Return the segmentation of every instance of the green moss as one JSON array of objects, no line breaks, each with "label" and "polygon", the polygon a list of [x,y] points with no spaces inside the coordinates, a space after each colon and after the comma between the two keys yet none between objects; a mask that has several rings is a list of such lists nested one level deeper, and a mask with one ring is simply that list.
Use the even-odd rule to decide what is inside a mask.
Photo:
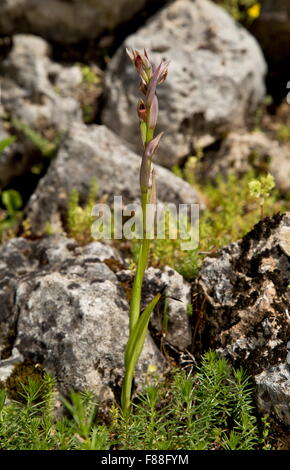
[{"label": "green moss", "polygon": [[[44,369],[41,365],[33,363],[29,361],[25,361],[22,363],[20,363],[15,366],[12,373],[8,378],[5,383],[5,388],[7,392],[8,398],[25,403],[24,387],[28,385],[31,380],[35,381],[36,383],[41,384],[43,380],[45,373]],[[47,392],[43,389],[43,393]]]},{"label": "green moss", "polygon": [[9,189],[2,192],[0,191],[3,210],[0,206],[0,242],[4,241],[15,236],[16,236],[19,225],[19,222],[22,215],[21,209],[23,204],[22,198],[19,192],[13,189]]},{"label": "green moss", "polygon": [[91,85],[93,85],[100,84],[101,80],[101,77],[94,68],[86,65],[82,65],[81,68],[82,78],[84,83]]},{"label": "green moss", "polygon": [[95,180],[92,180],[88,196],[85,205],[81,206],[79,202],[79,195],[78,191],[74,190],[71,193],[69,199],[67,215],[67,225],[66,229],[68,236],[74,238],[79,244],[84,245],[92,241],[93,241],[91,232],[91,228],[94,220],[94,218],[91,214],[93,208],[96,203],[97,196],[98,190],[98,186]]},{"label": "green moss", "polygon": [[83,103],[82,105],[82,109],[83,119],[85,123],[91,123],[94,117],[95,111],[93,104],[89,103]]},{"label": "green moss", "polygon": [[82,76],[82,81],[81,83],[76,91],[76,97],[80,103],[82,109],[83,119],[85,123],[92,123],[96,116],[98,108],[98,99],[102,92],[102,71],[95,66],[80,65]]}]

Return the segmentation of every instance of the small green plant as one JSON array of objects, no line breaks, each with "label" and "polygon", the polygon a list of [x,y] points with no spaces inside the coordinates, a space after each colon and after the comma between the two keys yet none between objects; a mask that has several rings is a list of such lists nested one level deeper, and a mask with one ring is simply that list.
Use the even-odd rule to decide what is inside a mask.
[{"label": "small green plant", "polygon": [[254,405],[252,384],[244,371],[232,369],[225,359],[220,359],[214,351],[208,351],[203,357],[200,365],[193,375],[186,374],[184,370],[177,369],[161,382],[158,377],[139,394],[135,398],[130,415],[125,418],[120,409],[114,404],[107,412],[106,426],[102,421],[98,411],[97,400],[91,392],[72,392],[62,401],[67,411],[67,417],[56,417],[54,413],[56,394],[55,382],[47,373],[38,378],[29,377],[23,382],[18,382],[18,396],[8,402],[5,389],[0,389],[0,449],[5,450],[123,450],[214,450],[221,449],[240,450],[269,449],[268,437],[269,431],[269,423],[266,416],[258,421]]},{"label": "small green plant", "polygon": [[16,137],[15,136],[11,136],[1,141],[0,142],[0,153],[2,152],[13,143],[16,139]]},{"label": "small green plant", "polygon": [[73,427],[75,427],[76,435],[79,440],[82,444],[82,448],[85,450],[107,450],[110,448],[109,437],[109,430],[104,426],[96,426],[97,404],[93,394],[89,392],[72,392],[67,400],[63,396],[62,401],[66,408],[69,412],[73,419]]},{"label": "small green plant", "polygon": [[97,101],[102,92],[102,71],[98,67],[79,64],[82,75],[82,81],[77,90],[76,91],[77,98],[81,105],[83,117],[85,123],[89,123],[93,122],[97,112]]},{"label": "small green plant", "polygon": [[51,141],[45,138],[38,132],[23,122],[15,118],[11,121],[14,128],[26,137],[41,153],[45,157],[51,158],[55,154],[58,147],[62,138],[62,134],[58,134],[53,141]]},{"label": "small green plant", "polygon": [[253,390],[249,379],[242,370],[232,370],[229,365],[224,359],[220,359],[214,351],[209,351],[204,355],[201,365],[194,376],[187,375],[183,370],[176,370],[170,382],[158,383],[158,386],[150,385],[136,399],[130,417],[126,420],[116,414],[116,408],[114,412],[114,421],[112,426],[117,449],[160,450],[215,450],[219,449],[246,450],[257,449],[265,444],[264,424],[257,421],[253,401]]},{"label": "small green plant", "polygon": [[280,141],[285,142],[289,142],[290,140],[290,127],[286,125],[282,124],[281,123],[277,129],[277,137]]},{"label": "small green plant", "polygon": [[[197,274],[202,261],[205,255],[214,254],[217,250],[226,245],[242,238],[246,233],[250,231],[263,215],[272,215],[277,212],[287,210],[288,206],[286,202],[278,199],[278,192],[274,190],[272,176],[257,176],[253,169],[240,177],[235,174],[230,174],[225,178],[219,175],[215,181],[202,187],[203,194],[205,198],[207,209],[201,214],[199,222],[199,249],[187,252],[178,252],[176,259],[173,255],[169,264],[174,267],[187,279],[193,279]],[[195,177],[189,174],[186,176],[195,182]],[[254,195],[255,187],[257,192]]]},{"label": "small green plant", "polygon": [[14,236],[16,231],[22,214],[21,210],[23,203],[22,198],[19,192],[13,189],[9,189],[1,192],[1,199],[3,210],[0,209],[0,240]]},{"label": "small green plant", "polygon": [[152,158],[158,147],[162,134],[154,137],[155,128],[157,123],[158,111],[158,101],[156,93],[156,87],[166,79],[168,68],[168,63],[161,63],[154,71],[145,50],[143,55],[137,51],[137,50],[126,51],[135,66],[141,80],[140,89],[145,96],[145,102],[141,98],[138,103],[138,112],[140,123],[140,128],[144,151],[141,164],[140,175],[140,183],[143,227],[143,237],[141,243],[137,264],[137,268],[133,286],[130,307],[129,321],[130,325],[129,337],[125,352],[125,374],[121,396],[121,404],[123,413],[126,418],[130,412],[132,382],[136,363],[141,353],[145,339],[151,313],[158,302],[162,294],[158,293],[141,314],[141,296],[143,279],[149,256],[150,246],[150,242],[147,231],[147,204],[156,204],[156,185],[155,174],[152,164]]},{"label": "small green plant", "polygon": [[249,182],[250,195],[255,198],[259,200],[261,213],[261,217],[262,219],[264,215],[264,211],[265,201],[268,197],[269,198],[271,192],[275,187],[275,181],[272,175],[270,174],[266,174],[268,175],[263,175],[258,178],[253,180]]},{"label": "small green plant", "polygon": [[92,241],[91,227],[94,219],[92,215],[92,210],[96,202],[98,191],[98,186],[95,180],[91,180],[90,189],[88,195],[86,203],[83,208],[81,205],[80,207],[79,194],[77,190],[73,190],[70,195],[68,204],[67,217],[67,225],[66,229],[68,236],[74,238],[79,244],[84,245]]},{"label": "small green plant", "polygon": [[94,84],[98,84],[101,82],[101,78],[99,74],[91,67],[86,65],[82,65],[81,68],[82,78],[85,83],[93,85]]},{"label": "small green plant", "polygon": [[7,395],[4,389],[0,389],[0,450],[73,450],[77,449],[90,450],[106,450],[110,447],[109,430],[103,426],[97,426],[92,420],[91,412],[94,404],[90,394],[74,393],[69,399],[65,401],[71,415],[72,419],[68,418],[56,419],[54,415],[55,398],[54,400],[55,381],[49,376],[45,375],[41,382],[28,378],[26,385],[22,384],[22,394],[21,401],[13,400],[7,403]]}]

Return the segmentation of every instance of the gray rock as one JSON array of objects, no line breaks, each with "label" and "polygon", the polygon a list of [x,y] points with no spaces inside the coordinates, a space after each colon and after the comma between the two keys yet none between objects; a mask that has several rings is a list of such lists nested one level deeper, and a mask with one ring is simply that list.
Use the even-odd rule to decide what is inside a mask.
[{"label": "gray rock", "polygon": [[[258,224],[240,241],[223,248],[215,258],[206,258],[201,269],[198,281],[205,304],[204,341],[238,366],[242,365],[256,379],[258,396],[262,396],[265,387],[271,390],[271,406],[274,411],[280,400],[280,395],[284,397],[281,404],[285,403],[285,390],[289,385],[289,372],[279,375],[279,381],[275,371],[283,367],[286,362],[287,346],[290,336],[290,323],[289,308],[290,296],[289,289],[290,251],[290,213],[276,215],[272,218],[266,218]],[[287,414],[283,419],[281,411],[277,416],[287,422]]]},{"label": "gray rock", "polygon": [[18,364],[22,363],[24,359],[17,349],[18,348],[14,348],[13,347],[11,356],[9,358],[2,360],[0,360],[0,381],[4,381],[5,382],[12,373],[16,364]]},{"label": "gray rock", "polygon": [[[26,214],[31,223],[31,228],[34,233],[40,233],[47,222],[52,220],[54,214],[59,213],[65,218],[68,198],[72,190],[76,189],[80,194],[81,200],[85,200],[92,178],[96,178],[99,188],[99,194],[100,198],[106,195],[111,203],[114,196],[122,196],[124,204],[134,201],[138,198],[140,193],[139,184],[139,171],[141,159],[126,147],[120,139],[104,126],[87,126],[77,123],[73,124],[56,157],[45,176],[40,182],[27,207]],[[187,183],[166,169],[156,166],[157,174],[158,197],[162,202],[183,203],[200,203],[203,208],[203,202],[195,190]]]},{"label": "gray rock", "polygon": [[[3,150],[0,155],[0,189],[7,187],[16,177],[22,175],[33,164],[34,160],[34,156],[29,150],[24,142],[19,141],[15,141],[10,145]],[[12,136],[8,125],[5,121],[5,111],[2,105],[0,105],[0,142]]]},{"label": "gray rock", "polygon": [[[115,274],[100,259],[110,254],[114,256],[114,251],[107,246],[102,254],[102,245],[96,242],[84,248],[77,246],[74,241],[57,236],[34,242],[18,239],[14,239],[1,247],[0,255],[1,271],[3,275],[0,288],[0,302],[2,337],[1,345],[6,359],[9,352],[5,344],[7,327],[5,320],[9,320],[14,336],[10,341],[10,350],[15,346],[24,359],[43,364],[46,369],[56,377],[60,390],[64,392],[70,389],[89,389],[95,392],[101,401],[112,399],[119,388],[123,377],[123,356],[128,334],[128,302]],[[137,366],[136,381],[138,388],[144,382],[149,364],[154,364],[160,372],[166,364],[149,335]],[[6,310],[6,317],[3,313],[3,306]]]},{"label": "gray rock", "polygon": [[158,155],[158,161],[167,166],[175,165],[182,157],[191,154],[193,145],[203,146],[213,142],[227,131],[243,126],[263,98],[265,90],[264,81],[266,66],[258,44],[250,34],[240,26],[221,8],[206,0],[180,0],[174,2],[151,18],[145,26],[127,38],[115,55],[109,65],[106,81],[108,99],[103,114],[103,122],[129,142],[134,144],[134,149],[139,148],[139,132],[136,116],[136,101],[138,93],[138,82],[135,70],[125,52],[125,47],[133,47],[141,50],[145,47],[156,66],[162,59],[170,60],[169,75],[165,83],[160,86],[158,93],[160,104],[159,130],[165,131]]},{"label": "gray rock", "polygon": [[[150,324],[156,331],[160,333],[166,342],[182,351],[186,350],[191,345],[192,335],[187,308],[191,301],[191,288],[189,283],[184,280],[182,276],[170,267],[166,266],[161,269],[150,267],[146,270],[142,292],[142,308],[144,309],[157,293],[164,289],[165,303],[161,302],[158,309],[153,314],[150,320]],[[133,281],[133,273],[127,270],[117,273],[118,278],[123,282]]]},{"label": "gray rock", "polygon": [[52,40],[67,43],[76,42],[82,39],[98,37],[103,31],[112,29],[121,23],[132,18],[145,4],[147,0],[102,0],[74,0],[70,1],[62,0],[6,0],[1,2],[0,7],[0,29],[3,34],[12,34],[16,32],[31,32]]},{"label": "gray rock", "polygon": [[13,39],[13,47],[9,55],[1,64],[1,75],[2,105],[9,114],[11,118],[15,118],[23,122],[27,125],[39,131],[67,131],[72,121],[81,121],[82,115],[80,106],[76,99],[70,96],[72,88],[81,83],[82,78],[81,71],[76,67],[65,67],[67,81],[62,80],[64,68],[49,59],[49,46],[44,40],[38,37],[29,35],[15,35]]},{"label": "gray rock", "polygon": [[219,150],[207,152],[198,165],[197,172],[201,180],[208,181],[208,179],[213,179],[220,174],[225,176],[230,173],[234,173],[241,176],[252,168],[263,171],[268,171],[274,176],[277,187],[281,192],[287,193],[290,189],[289,185],[290,175],[290,146],[287,144],[281,144],[277,141],[271,139],[261,132],[255,132],[251,133],[230,133],[223,141]]},{"label": "gray rock", "polygon": [[255,377],[255,381],[257,385],[257,401],[260,411],[269,415],[274,412],[282,422],[289,426],[290,424],[290,377],[289,364],[280,364],[276,367],[272,367]]},{"label": "gray rock", "polygon": [[11,127],[5,130],[5,136],[0,124],[0,139],[11,134],[18,134],[18,139],[0,155],[0,188],[4,188],[13,183],[14,179],[28,172],[33,165],[39,163],[41,157],[41,153],[29,138],[25,137],[21,129],[24,125],[28,129],[35,130],[48,140],[60,139],[61,135],[70,127],[72,121],[82,122],[82,112],[81,105],[78,99],[82,81],[82,74],[79,66],[66,67],[49,60],[49,46],[44,40],[38,37],[29,35],[16,35],[13,39],[13,46],[11,52],[0,65],[1,76],[0,80],[2,108],[1,114],[7,114],[7,126]]}]

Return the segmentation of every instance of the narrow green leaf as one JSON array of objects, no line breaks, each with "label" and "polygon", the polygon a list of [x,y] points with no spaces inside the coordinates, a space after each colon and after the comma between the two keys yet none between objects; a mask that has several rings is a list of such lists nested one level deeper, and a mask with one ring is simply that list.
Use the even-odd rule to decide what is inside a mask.
[{"label": "narrow green leaf", "polygon": [[123,413],[124,413],[125,417],[128,413],[130,405],[131,393],[131,386],[134,373],[135,366],[138,360],[142,350],[144,343],[147,331],[149,320],[152,312],[161,297],[159,292],[149,304],[141,315],[136,325],[130,335],[127,345],[125,353],[125,376],[124,383],[122,389],[121,401]]},{"label": "narrow green leaf", "polygon": [[0,142],[0,152],[4,151],[7,147],[11,145],[16,139],[16,137],[14,136],[10,136],[12,137],[9,137],[1,141]]}]

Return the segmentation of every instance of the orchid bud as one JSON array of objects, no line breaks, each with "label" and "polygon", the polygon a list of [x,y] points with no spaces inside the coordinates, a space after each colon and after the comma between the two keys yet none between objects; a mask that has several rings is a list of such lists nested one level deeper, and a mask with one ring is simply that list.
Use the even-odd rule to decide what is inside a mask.
[{"label": "orchid bud", "polygon": [[160,141],[163,135],[163,132],[162,132],[159,134],[146,145],[145,151],[145,155],[146,157],[151,159],[153,155],[156,151],[160,143]]},{"label": "orchid bud", "polygon": [[126,48],[126,51],[129,57],[134,64],[137,71],[140,76],[142,81],[144,85],[148,84],[151,78],[152,72],[152,67],[147,55],[147,51],[144,51],[144,55],[137,50],[132,48],[130,52],[130,50]]},{"label": "orchid bud", "polygon": [[146,145],[141,164],[140,173],[140,182],[141,192],[145,193],[146,192],[148,191],[149,187],[149,182],[151,174],[151,165],[152,157],[154,153],[157,149],[159,145],[163,132],[162,132],[152,140]]},{"label": "orchid bud", "polygon": [[166,79],[168,74],[168,67],[170,63],[170,61],[167,61],[162,63],[162,68],[158,83],[158,84],[162,84]]},{"label": "orchid bud", "polygon": [[144,55],[142,55],[143,63],[146,69],[152,71],[152,66],[147,53],[146,49],[144,49]]},{"label": "orchid bud", "polygon": [[154,129],[155,129],[157,123],[158,113],[159,108],[157,96],[155,95],[154,95],[150,109],[149,116],[149,128]]},{"label": "orchid bud", "polygon": [[136,55],[137,55],[138,51],[137,51],[132,48],[130,49],[126,48],[126,52],[129,57],[133,63],[134,63]]},{"label": "orchid bud", "polygon": [[152,103],[152,101],[156,92],[157,85],[164,82],[167,76],[168,72],[168,68],[169,62],[161,62],[154,72],[151,79],[147,90],[146,98],[146,102],[150,107]]}]

